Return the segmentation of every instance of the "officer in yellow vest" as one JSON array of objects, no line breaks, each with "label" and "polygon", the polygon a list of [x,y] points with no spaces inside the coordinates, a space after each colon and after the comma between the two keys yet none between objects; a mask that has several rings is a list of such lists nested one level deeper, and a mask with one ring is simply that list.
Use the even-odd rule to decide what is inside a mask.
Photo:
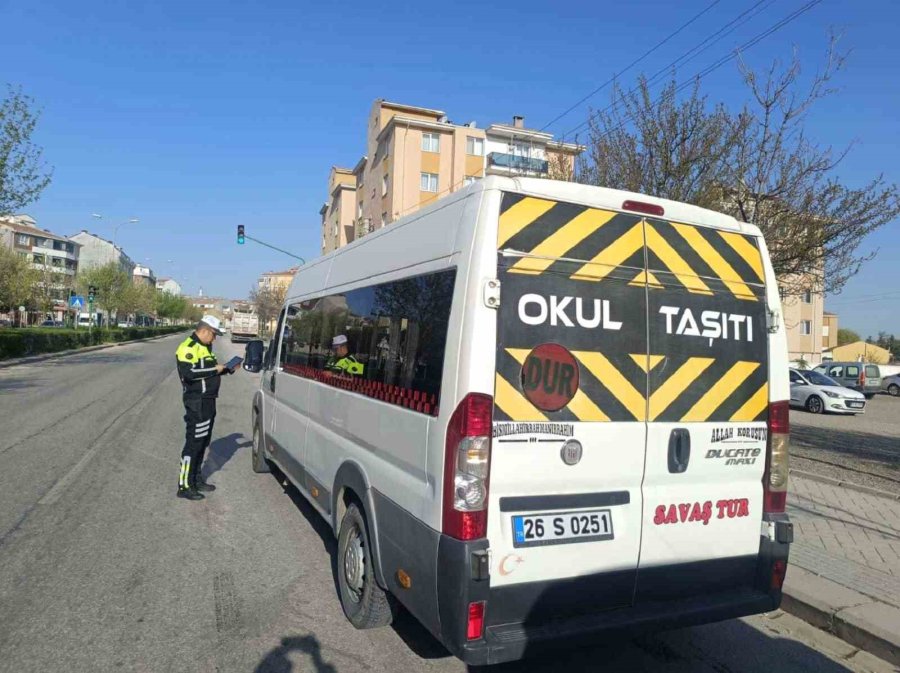
[{"label": "officer in yellow vest", "polygon": [[211,348],[217,336],[222,336],[220,321],[215,316],[207,315],[200,320],[193,334],[180,344],[176,351],[177,370],[183,386],[183,401],[185,409],[186,437],[182,455],[177,496],[190,500],[204,499],[202,492],[214,491],[216,486],[206,483],[201,474],[202,461],[206,450],[210,443],[213,425],[216,413],[216,401],[222,375],[234,373],[218,362]]},{"label": "officer in yellow vest", "polygon": [[349,354],[348,341],[347,337],[342,334],[335,336],[332,340],[332,345],[333,355],[326,364],[326,368],[334,372],[348,374],[356,376],[363,376],[365,365]]}]

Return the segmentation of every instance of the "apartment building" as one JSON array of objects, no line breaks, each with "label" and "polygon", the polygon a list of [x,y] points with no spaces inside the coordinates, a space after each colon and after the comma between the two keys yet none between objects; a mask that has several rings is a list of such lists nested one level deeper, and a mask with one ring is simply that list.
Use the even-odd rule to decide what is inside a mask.
[{"label": "apartment building", "polygon": [[787,338],[789,361],[803,360],[811,365],[819,364],[822,359],[824,333],[826,325],[824,315],[824,294],[811,289],[795,294],[782,294],[782,309]]},{"label": "apartment building", "polygon": [[149,267],[142,265],[136,265],[132,273],[133,282],[136,284],[144,284],[155,288],[157,284],[157,280],[153,272]]},{"label": "apartment building", "polygon": [[80,260],[82,269],[103,266],[111,262],[117,263],[124,272],[130,276],[132,275],[136,265],[122,248],[103,238],[84,230],[69,238],[81,245]]},{"label": "apartment building", "polygon": [[26,215],[0,217],[0,242],[28,259],[35,268],[56,272],[68,277],[73,277],[77,274],[81,246],[76,242],[64,236],[58,235],[39,227],[34,219]]},{"label": "apartment building", "polygon": [[286,290],[290,285],[300,266],[295,266],[288,269],[280,271],[272,271],[261,274],[257,282],[260,289],[278,290],[282,288]]},{"label": "apartment building", "polygon": [[824,310],[823,315],[822,344],[823,351],[832,349],[838,347],[838,315]]},{"label": "apartment building", "polygon": [[160,278],[156,280],[156,286],[157,290],[170,293],[177,296],[182,294],[182,287],[178,282],[171,278]]},{"label": "apartment building", "polygon": [[[524,117],[514,116],[511,124],[493,124],[486,128],[478,128],[475,122],[457,124],[449,120],[445,111],[378,100],[373,103],[368,119],[366,137],[366,153],[352,169],[333,167],[329,179],[329,200],[321,209],[323,254],[390,223],[437,199],[489,174],[568,178],[573,174],[575,158],[584,150],[585,146],[555,141],[552,134],[526,128]],[[352,197],[354,206],[348,211],[347,203]],[[352,176],[355,189],[351,189],[348,176]]]}]

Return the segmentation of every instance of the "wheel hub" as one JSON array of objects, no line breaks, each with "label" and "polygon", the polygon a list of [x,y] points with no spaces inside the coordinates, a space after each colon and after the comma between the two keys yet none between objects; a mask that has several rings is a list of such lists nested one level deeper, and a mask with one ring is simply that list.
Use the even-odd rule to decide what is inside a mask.
[{"label": "wheel hub", "polygon": [[343,561],[344,575],[351,599],[355,602],[361,601],[364,582],[365,570],[365,561],[362,540],[358,528],[354,527],[350,533]]}]

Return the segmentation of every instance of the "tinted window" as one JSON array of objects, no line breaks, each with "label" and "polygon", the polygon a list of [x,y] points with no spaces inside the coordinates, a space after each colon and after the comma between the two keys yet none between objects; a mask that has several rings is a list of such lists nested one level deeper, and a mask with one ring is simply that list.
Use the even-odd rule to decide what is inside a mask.
[{"label": "tinted window", "polygon": [[827,374],[832,377],[842,377],[842,367],[838,366],[833,366],[828,368]]},{"label": "tinted window", "polygon": [[840,386],[840,384],[832,379],[818,372],[812,371],[814,372],[806,372],[807,379],[814,385],[829,386]]},{"label": "tinted window", "polygon": [[[282,340],[281,367],[287,372],[427,413],[437,414],[445,349],[455,276],[455,269],[352,290],[293,304],[288,308]],[[340,342],[346,340],[346,351],[331,347],[336,336]]]}]

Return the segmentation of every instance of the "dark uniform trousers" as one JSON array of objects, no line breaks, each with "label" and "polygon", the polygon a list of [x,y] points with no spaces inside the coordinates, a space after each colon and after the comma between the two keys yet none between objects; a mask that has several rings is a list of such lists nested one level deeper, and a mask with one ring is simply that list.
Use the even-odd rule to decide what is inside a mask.
[{"label": "dark uniform trousers", "polygon": [[206,451],[211,441],[212,431],[216,414],[216,398],[184,398],[185,413],[184,417],[186,428],[185,444],[182,453],[179,487],[184,488],[189,488],[196,485]]}]

